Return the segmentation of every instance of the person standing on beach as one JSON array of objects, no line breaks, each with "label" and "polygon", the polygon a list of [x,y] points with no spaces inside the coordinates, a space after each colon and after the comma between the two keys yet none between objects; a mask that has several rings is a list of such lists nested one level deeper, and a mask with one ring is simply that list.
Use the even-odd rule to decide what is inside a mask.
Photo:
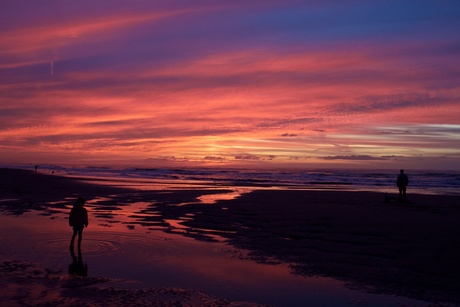
[{"label": "person standing on beach", "polygon": [[409,182],[408,176],[405,174],[403,168],[402,170],[401,168],[400,173],[397,178],[396,185],[398,186],[399,190],[399,199],[402,200],[406,200],[406,189]]},{"label": "person standing on beach", "polygon": [[73,233],[70,245],[70,249],[73,250],[74,248],[74,241],[78,233],[78,250],[81,250],[81,245],[83,228],[88,226],[88,216],[86,208],[83,207],[86,201],[83,197],[79,197],[71,210],[69,217],[69,224],[73,229]]}]

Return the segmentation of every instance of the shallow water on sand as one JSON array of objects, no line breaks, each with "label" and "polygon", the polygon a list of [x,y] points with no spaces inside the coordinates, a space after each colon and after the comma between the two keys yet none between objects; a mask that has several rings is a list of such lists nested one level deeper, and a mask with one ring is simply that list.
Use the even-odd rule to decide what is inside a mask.
[{"label": "shallow water on sand", "polygon": [[[235,301],[247,301],[280,306],[297,306],[366,305],[377,306],[400,305],[427,305],[423,302],[405,298],[386,295],[376,295],[348,289],[342,282],[332,278],[320,277],[302,277],[291,274],[288,264],[277,263],[257,263],[253,258],[247,257],[247,251],[234,248],[216,235],[214,242],[197,240],[188,236],[186,227],[182,226],[179,220],[169,221],[169,226],[144,226],[127,223],[134,212],[138,212],[149,204],[142,202],[123,207],[111,216],[105,216],[90,209],[90,226],[84,230],[82,249],[82,257],[88,268],[88,276],[128,280],[118,284],[122,287],[168,287],[194,289],[215,296]],[[18,216],[0,215],[0,243],[2,247],[1,258],[31,260],[53,270],[61,270],[64,275],[73,261],[68,247],[71,231],[66,219],[68,213],[64,210],[50,215],[41,215],[31,212]]]}]

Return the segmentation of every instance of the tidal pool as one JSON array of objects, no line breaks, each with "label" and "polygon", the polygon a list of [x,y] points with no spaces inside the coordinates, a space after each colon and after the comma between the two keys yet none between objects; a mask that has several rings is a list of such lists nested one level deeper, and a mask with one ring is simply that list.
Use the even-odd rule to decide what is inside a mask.
[{"label": "tidal pool", "polygon": [[[233,301],[245,301],[280,306],[307,306],[365,305],[376,306],[401,305],[426,305],[426,302],[396,296],[372,294],[347,288],[343,282],[332,278],[316,276],[305,277],[292,274],[288,263],[272,262],[259,263],[252,257],[247,257],[248,251],[235,248],[214,234],[215,240],[201,240],[189,235],[190,229],[183,227],[180,220],[171,220],[165,219],[155,227],[155,223],[145,226],[133,223],[151,203],[138,202],[130,205],[119,206],[117,210],[104,212],[95,210],[91,203],[87,205],[90,212],[90,226],[84,230],[82,248],[82,260],[86,264],[88,276],[110,278],[118,281],[115,286],[131,288],[169,287],[191,289]],[[0,215],[0,243],[2,247],[1,255],[5,258],[23,260],[32,260],[44,267],[59,271],[65,274],[74,261],[68,247],[72,229],[67,224],[67,208],[51,213],[33,211],[19,215]]]}]

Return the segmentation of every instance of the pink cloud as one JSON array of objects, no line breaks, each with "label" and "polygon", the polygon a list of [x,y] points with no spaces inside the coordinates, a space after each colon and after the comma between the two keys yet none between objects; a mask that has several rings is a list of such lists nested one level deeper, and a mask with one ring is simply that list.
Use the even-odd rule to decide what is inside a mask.
[{"label": "pink cloud", "polygon": [[[450,39],[426,40],[395,40],[389,45],[389,37],[372,40],[338,40],[331,43],[292,44],[278,45],[265,38],[252,43],[250,38],[229,42],[217,39],[219,33],[212,31],[214,26],[235,38],[246,33],[234,32],[227,10],[249,14],[267,2],[227,4],[223,7],[210,1],[196,8],[166,6],[158,10],[118,10],[108,14],[93,14],[36,22],[35,26],[10,28],[0,32],[1,112],[0,148],[10,151],[31,150],[45,154],[62,152],[63,157],[84,154],[89,158],[106,154],[114,159],[143,159],[178,156],[180,161],[228,162],[234,160],[291,162],[296,161],[324,161],[324,157],[342,157],[346,160],[373,160],[379,157],[409,155],[414,152],[430,155],[455,154],[456,146],[448,145],[457,139],[458,129],[449,128],[442,133],[442,141],[433,141],[438,124],[458,125],[460,88],[458,56]],[[380,127],[423,127],[424,133],[395,133]],[[255,17],[262,19],[276,1]],[[203,20],[213,20],[213,24],[199,24]],[[213,14],[226,21],[219,24]],[[265,25],[261,22],[257,31],[263,31]],[[187,32],[189,24],[197,29]]]}]

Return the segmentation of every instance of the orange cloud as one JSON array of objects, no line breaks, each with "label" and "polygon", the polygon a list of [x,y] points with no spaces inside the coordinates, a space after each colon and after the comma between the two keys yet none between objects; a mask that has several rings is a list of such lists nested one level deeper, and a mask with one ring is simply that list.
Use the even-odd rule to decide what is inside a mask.
[{"label": "orange cloud", "polygon": [[[446,51],[452,46],[442,43],[443,57],[428,53],[439,52],[427,41],[402,43],[384,47],[363,41],[355,46],[343,41],[328,45],[302,46],[253,45],[240,43],[231,49],[207,42],[208,29],[202,25],[194,35],[182,34],[187,24],[197,18],[194,14],[202,9],[168,9],[151,12],[134,13],[130,12],[99,16],[77,16],[61,22],[43,22],[33,27],[0,31],[0,68],[4,73],[0,84],[1,98],[0,149],[13,160],[15,151],[31,151],[44,159],[47,155],[79,158],[85,161],[102,161],[104,156],[114,160],[169,161],[173,163],[292,163],[352,161],[380,161],[382,156],[445,155],[457,157],[458,115],[460,111],[456,57]],[[450,124],[441,133],[439,124]],[[130,35],[138,35],[143,39],[134,39]]]}]

